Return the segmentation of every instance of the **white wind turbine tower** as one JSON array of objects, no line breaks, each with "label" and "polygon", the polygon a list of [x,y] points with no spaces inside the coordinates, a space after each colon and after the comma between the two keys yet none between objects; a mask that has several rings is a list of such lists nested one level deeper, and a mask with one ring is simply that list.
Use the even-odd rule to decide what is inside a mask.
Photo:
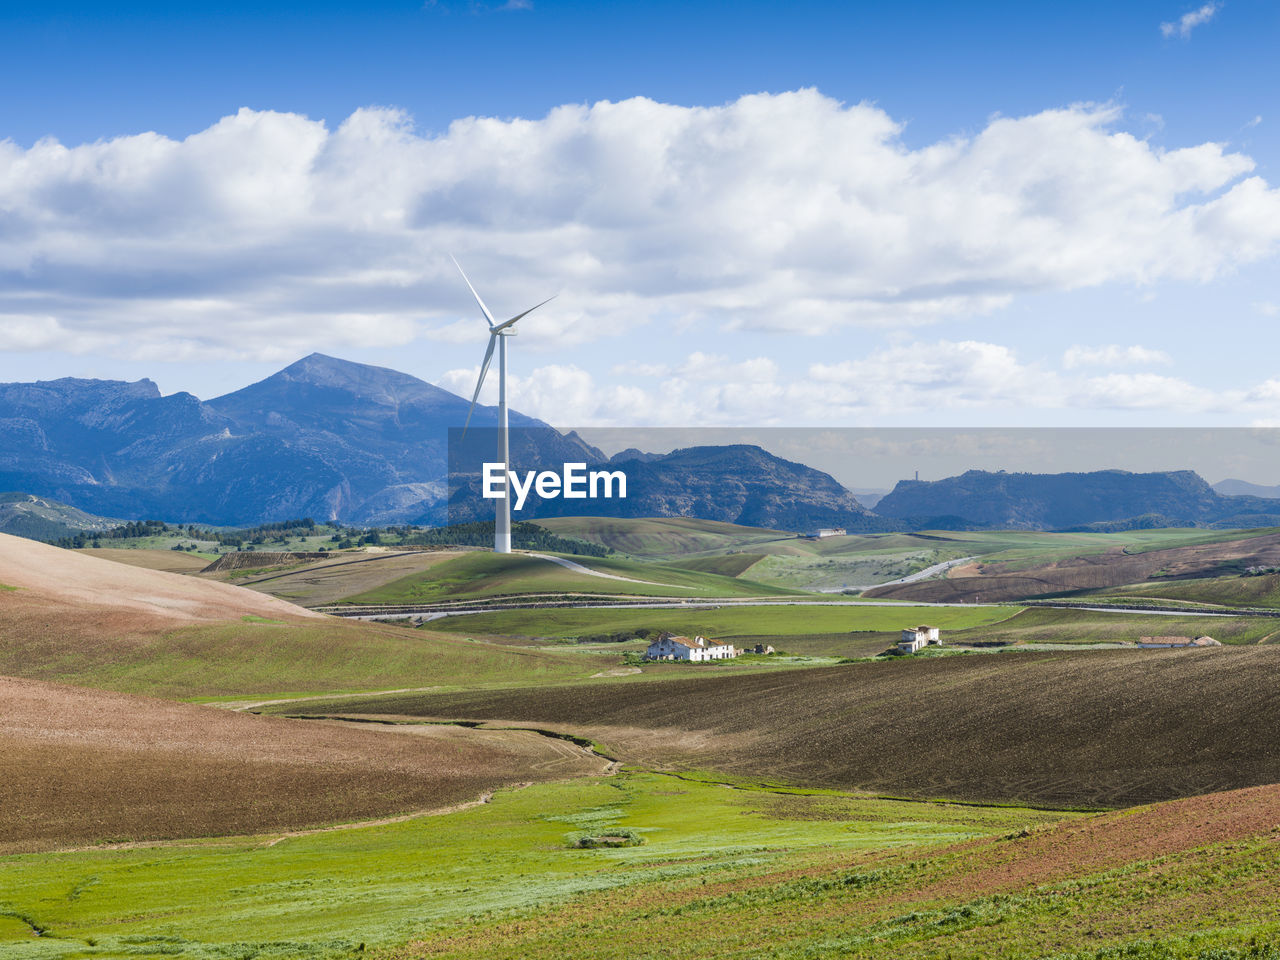
[{"label": "white wind turbine tower", "polygon": [[499,356],[499,407],[498,450],[503,469],[502,496],[495,501],[495,553],[511,553],[510,508],[508,493],[509,448],[508,415],[506,396],[506,338],[516,334],[514,323],[551,300],[554,296],[501,323],[497,323],[456,259],[451,257],[480,308],[489,326],[490,337],[463,432],[464,438],[497,343]]}]

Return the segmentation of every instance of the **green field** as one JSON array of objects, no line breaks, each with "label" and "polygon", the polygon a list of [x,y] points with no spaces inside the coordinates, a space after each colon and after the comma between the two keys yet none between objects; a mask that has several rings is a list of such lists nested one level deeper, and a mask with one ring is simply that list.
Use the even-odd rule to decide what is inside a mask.
[{"label": "green field", "polygon": [[1269,574],[1257,576],[1232,576],[1181,580],[1173,582],[1138,584],[1100,594],[1125,598],[1147,598],[1242,607],[1280,608],[1280,575]]},{"label": "green field", "polygon": [[[640,772],[498,792],[491,803],[447,816],[422,817],[398,824],[313,834],[266,845],[274,836],[155,847],[0,858],[0,957],[47,958],[172,954],[190,958],[350,956],[364,946],[396,945],[417,937],[468,934],[479,924],[537,917],[588,892],[731,880],[799,862],[812,852],[828,859],[998,835],[1061,819],[1063,815],[1016,809],[894,802],[837,795],[786,797],[763,790],[735,789]],[[643,845],[619,849],[571,850],[574,834],[630,829],[645,839]]]},{"label": "green field", "polygon": [[460,556],[378,588],[349,597],[345,602],[356,604],[411,604],[450,599],[476,599],[517,594],[563,594],[572,593],[669,597],[732,597],[785,595],[788,591],[712,573],[665,565],[613,559],[575,557],[567,558],[587,568],[630,580],[624,581],[580,573],[543,559],[515,553],[507,555],[477,552]]},{"label": "green field", "polygon": [[443,618],[430,622],[430,629],[477,636],[494,635],[539,638],[565,638],[650,628],[717,638],[735,636],[791,636],[845,632],[895,632],[918,623],[928,623],[949,630],[976,628],[1006,620],[1022,609],[1010,606],[974,607],[924,607],[851,604],[836,606],[775,605],[761,606],[731,606],[693,610],[671,609],[549,609],[506,611]]},{"label": "green field", "polygon": [[961,631],[947,638],[956,643],[976,642],[1068,643],[1133,642],[1144,636],[1163,635],[1193,637],[1208,635],[1225,644],[1256,644],[1280,632],[1280,619],[1239,616],[1232,617],[1129,613],[1031,607],[989,628]]},{"label": "green field", "polygon": [[618,664],[618,654],[604,655],[558,653],[465,641],[452,635],[334,619],[309,623],[276,624],[251,622],[185,627],[147,636],[117,637],[90,644],[74,638],[27,636],[8,637],[0,647],[0,674],[181,699],[266,697],[443,685],[449,687],[539,683],[580,678]]}]

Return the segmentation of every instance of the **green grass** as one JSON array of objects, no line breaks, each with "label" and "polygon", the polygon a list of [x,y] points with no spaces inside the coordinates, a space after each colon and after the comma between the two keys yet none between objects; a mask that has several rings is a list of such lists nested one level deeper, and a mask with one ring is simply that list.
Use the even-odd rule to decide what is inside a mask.
[{"label": "green grass", "polygon": [[346,621],[319,621],[312,623],[277,624],[260,622],[191,626],[154,635],[92,643],[41,636],[10,636],[0,647],[0,674],[175,698],[195,699],[285,696],[430,686],[523,685],[583,678],[618,664],[619,654],[557,653],[468,641],[454,636]]},{"label": "green grass", "polygon": [[1021,608],[1008,606],[990,607],[923,607],[852,604],[837,606],[776,605],[766,606],[738,606],[693,610],[669,609],[548,609],[492,612],[432,620],[430,629],[468,634],[538,637],[572,637],[653,628],[713,637],[734,636],[790,636],[861,631],[899,631],[910,624],[927,623],[952,631],[998,623],[1016,614]]},{"label": "green grass", "polygon": [[735,553],[704,557],[699,557],[670,562],[668,566],[683,569],[716,574],[729,577],[739,577],[763,558],[764,554]]},{"label": "green grass", "polygon": [[977,846],[972,854],[910,850],[871,861],[831,862],[791,877],[762,867],[740,870],[738,881],[674,879],[639,891],[602,891],[516,922],[483,921],[443,943],[428,941],[422,948],[392,951],[384,956],[460,958],[594,958],[727,957],[808,960],[845,957],[978,960],[992,957],[1067,960],[1280,960],[1280,922],[1275,921],[1276,897],[1268,878],[1280,865],[1280,853],[1273,839],[1211,846],[1170,856],[1141,859],[1114,869],[1080,869],[1039,884],[1006,883],[991,891],[966,891],[964,870],[981,870],[980,857],[994,864],[1014,853],[1021,837]]},{"label": "green grass", "polygon": [[0,590],[9,591],[15,591],[19,589],[17,587],[1,583],[0,584]]},{"label": "green grass", "polygon": [[955,643],[1004,641],[1008,642],[1082,644],[1117,641],[1130,642],[1151,635],[1190,636],[1208,635],[1226,644],[1254,644],[1267,637],[1280,632],[1280,620],[1265,618],[1142,614],[1031,607],[991,627],[960,631],[946,638]]},{"label": "green grass", "polygon": [[737,548],[749,544],[764,543],[781,539],[795,539],[795,534],[786,532],[691,518],[647,518],[633,519],[585,517],[538,519],[537,524],[559,535],[577,537],[609,547],[620,553],[656,559],[670,559]]},{"label": "green grass", "polygon": [[355,604],[409,604],[451,599],[476,599],[515,594],[555,594],[574,593],[668,597],[728,597],[785,595],[788,591],[705,572],[626,560],[572,557],[572,561],[601,572],[645,582],[627,582],[579,573],[546,560],[518,554],[503,555],[484,552],[471,552],[428,568],[373,590],[347,598],[345,602]]},{"label": "green grass", "polygon": [[[1063,817],[1035,811],[887,801],[822,793],[806,797],[688,782],[649,773],[549,784],[498,793],[492,803],[451,815],[288,839],[268,848],[261,840],[238,839],[140,849],[0,858],[0,916],[18,922],[0,923],[0,957],[70,958],[170,952],[189,958],[346,956],[365,945],[393,945],[430,932],[465,932],[482,923],[513,917],[533,917],[586,893],[656,884],[716,881],[814,853],[854,856],[885,849],[911,848],[995,835]],[[613,849],[571,850],[570,837],[626,829],[645,839],[642,845]],[[34,939],[28,921],[47,932]]]},{"label": "green grass", "polygon": [[1159,583],[1142,583],[1106,592],[1100,596],[1131,599],[1144,598],[1245,607],[1280,608],[1280,575],[1270,575],[1201,578]]}]

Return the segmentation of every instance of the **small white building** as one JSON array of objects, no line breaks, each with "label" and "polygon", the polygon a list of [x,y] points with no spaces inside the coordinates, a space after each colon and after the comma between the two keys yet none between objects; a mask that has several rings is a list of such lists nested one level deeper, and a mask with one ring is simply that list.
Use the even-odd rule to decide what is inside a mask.
[{"label": "small white building", "polygon": [[914,653],[929,645],[941,645],[939,628],[926,625],[921,625],[916,627],[904,629],[897,646],[900,653]]},{"label": "small white building", "polygon": [[807,538],[814,539],[820,539],[830,537],[846,535],[846,528],[819,528],[815,530],[803,535]]},{"label": "small white building", "polygon": [[658,639],[651,642],[644,657],[649,660],[684,660],[697,662],[733,658],[739,655],[732,644],[699,636],[692,637],[680,636],[665,632]]}]

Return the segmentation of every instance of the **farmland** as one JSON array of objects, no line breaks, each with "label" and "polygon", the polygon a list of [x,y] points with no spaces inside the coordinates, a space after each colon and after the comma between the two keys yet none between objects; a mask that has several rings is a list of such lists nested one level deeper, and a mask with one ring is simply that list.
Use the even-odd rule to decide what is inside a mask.
[{"label": "farmland", "polygon": [[[887,849],[920,849],[1045,825],[1063,816],[1039,811],[893,802],[839,794],[791,798],[760,789],[730,790],[649,773],[630,773],[608,779],[584,778],[497,792],[490,803],[444,816],[277,840],[280,834],[140,849],[98,850],[0,860],[0,903],[11,921],[0,927],[0,957],[30,955],[32,925],[47,931],[39,941],[40,957],[116,956],[150,948],[197,958],[233,955],[287,958],[353,955],[359,944],[392,947],[423,935],[445,938],[473,931],[478,918],[490,923],[544,915],[555,905],[571,906],[597,890],[650,898],[668,884],[697,887],[792,870],[868,859]],[[582,831],[632,829],[646,839],[642,846],[596,851],[571,849],[569,839]],[[697,808],[716,828],[684,814]]]},{"label": "farmland", "polygon": [[[678,682],[640,676],[590,684],[468,693],[418,693],[327,702],[323,712],[520,722],[587,736],[634,764],[657,769],[714,771],[717,776],[860,789],[896,795],[1065,806],[1117,806],[1280,781],[1280,717],[1268,706],[1280,652],[1263,646],[1197,651],[1116,650],[1008,653],[866,663],[793,671],[692,677]],[[305,711],[307,705],[289,705],[278,712]]]},{"label": "farmland", "polygon": [[295,829],[443,807],[476,799],[482,792],[514,783],[603,773],[604,763],[571,744],[523,731],[476,731],[454,726],[395,727],[295,722],[81,688],[2,678],[0,684],[0,810],[0,853],[114,842],[130,842]]},{"label": "farmland", "polygon": [[952,569],[946,578],[868,590],[867,596],[931,602],[995,602],[1041,596],[1067,595],[1149,581],[1156,578],[1168,580],[1237,575],[1248,567],[1280,565],[1280,533],[1250,533],[1246,535],[1200,535],[1178,544],[1168,532],[1163,539],[1141,541],[1134,545],[1116,546],[1104,552],[1078,555],[1037,565],[1025,559],[1002,560],[1000,554],[984,557],[980,563]]},{"label": "farmland", "polygon": [[888,849],[872,856],[818,855],[758,865],[729,876],[674,878],[638,889],[602,890],[560,907],[477,924],[469,929],[439,930],[404,949],[385,952],[387,958],[590,957],[769,957],[787,960],[821,957],[967,958],[1052,956],[1077,960],[1267,960],[1280,944],[1272,878],[1280,863],[1273,824],[1280,809],[1276,788],[1267,787],[1059,823],[949,847]]},{"label": "farmland", "polygon": [[444,599],[482,598],[515,594],[555,594],[574,593],[608,595],[623,593],[639,596],[676,597],[732,597],[784,595],[787,591],[709,572],[668,565],[596,558],[573,557],[573,562],[618,580],[576,572],[541,558],[518,554],[502,555],[478,551],[458,556],[373,590],[347,597],[348,602],[366,604],[409,604]]},{"label": "farmland", "polygon": [[495,635],[556,638],[644,629],[663,629],[718,638],[747,635],[778,636],[858,632],[899,632],[905,625],[927,621],[947,629],[975,628],[1005,620],[1018,612],[1018,607],[935,608],[849,604],[837,606],[799,606],[782,604],[765,606],[728,606],[690,610],[670,609],[550,609],[504,611],[445,618],[430,622],[431,629],[477,636]]},{"label": "farmland", "polygon": [[[1280,939],[1273,888],[1280,787],[1280,723],[1270,705],[1280,620],[997,606],[802,605],[749,579],[791,556],[806,579],[834,556],[895,568],[950,554],[1015,565],[1074,549],[1061,563],[1155,555],[1186,532],[1119,544],[1087,535],[955,535],[849,538],[678,553],[668,528],[643,531],[674,554],[646,559],[571,557],[591,569],[649,584],[593,577],[535,558],[456,550],[342,554],[318,563],[183,578],[163,551],[129,551],[133,564],[0,542],[0,672],[31,678],[0,680],[0,807],[0,956],[379,957],[759,956],[762,941],[773,957],[1093,956],[1101,948],[1162,960]],[[444,618],[420,628],[339,620],[293,606],[380,595],[472,599],[513,594],[644,595],[767,598],[783,603],[692,608],[519,609]],[[949,654],[818,667],[794,661],[619,668],[627,643],[589,641],[654,628],[770,643],[802,657],[872,657],[914,621],[942,626]],[[1230,646],[1201,651],[1082,650],[1153,633],[1211,634]],[[108,692],[237,702],[261,715]],[[1269,579],[1221,577],[1159,584],[1200,590]],[[581,838],[610,836],[638,845],[576,850]],[[964,643],[1012,645],[1006,652],[956,653]],[[1212,536],[1183,550],[1242,550]],[[587,738],[620,767],[574,743],[549,734]],[[703,545],[724,530],[683,529]]]},{"label": "farmland", "polygon": [[471,643],[454,636],[323,617],[277,599],[229,585],[133,567],[0,535],[0,577],[10,585],[0,617],[0,675],[95,686],[104,689],[182,698],[259,696],[446,685],[525,683],[585,677],[617,661],[617,657],[576,656]]}]

